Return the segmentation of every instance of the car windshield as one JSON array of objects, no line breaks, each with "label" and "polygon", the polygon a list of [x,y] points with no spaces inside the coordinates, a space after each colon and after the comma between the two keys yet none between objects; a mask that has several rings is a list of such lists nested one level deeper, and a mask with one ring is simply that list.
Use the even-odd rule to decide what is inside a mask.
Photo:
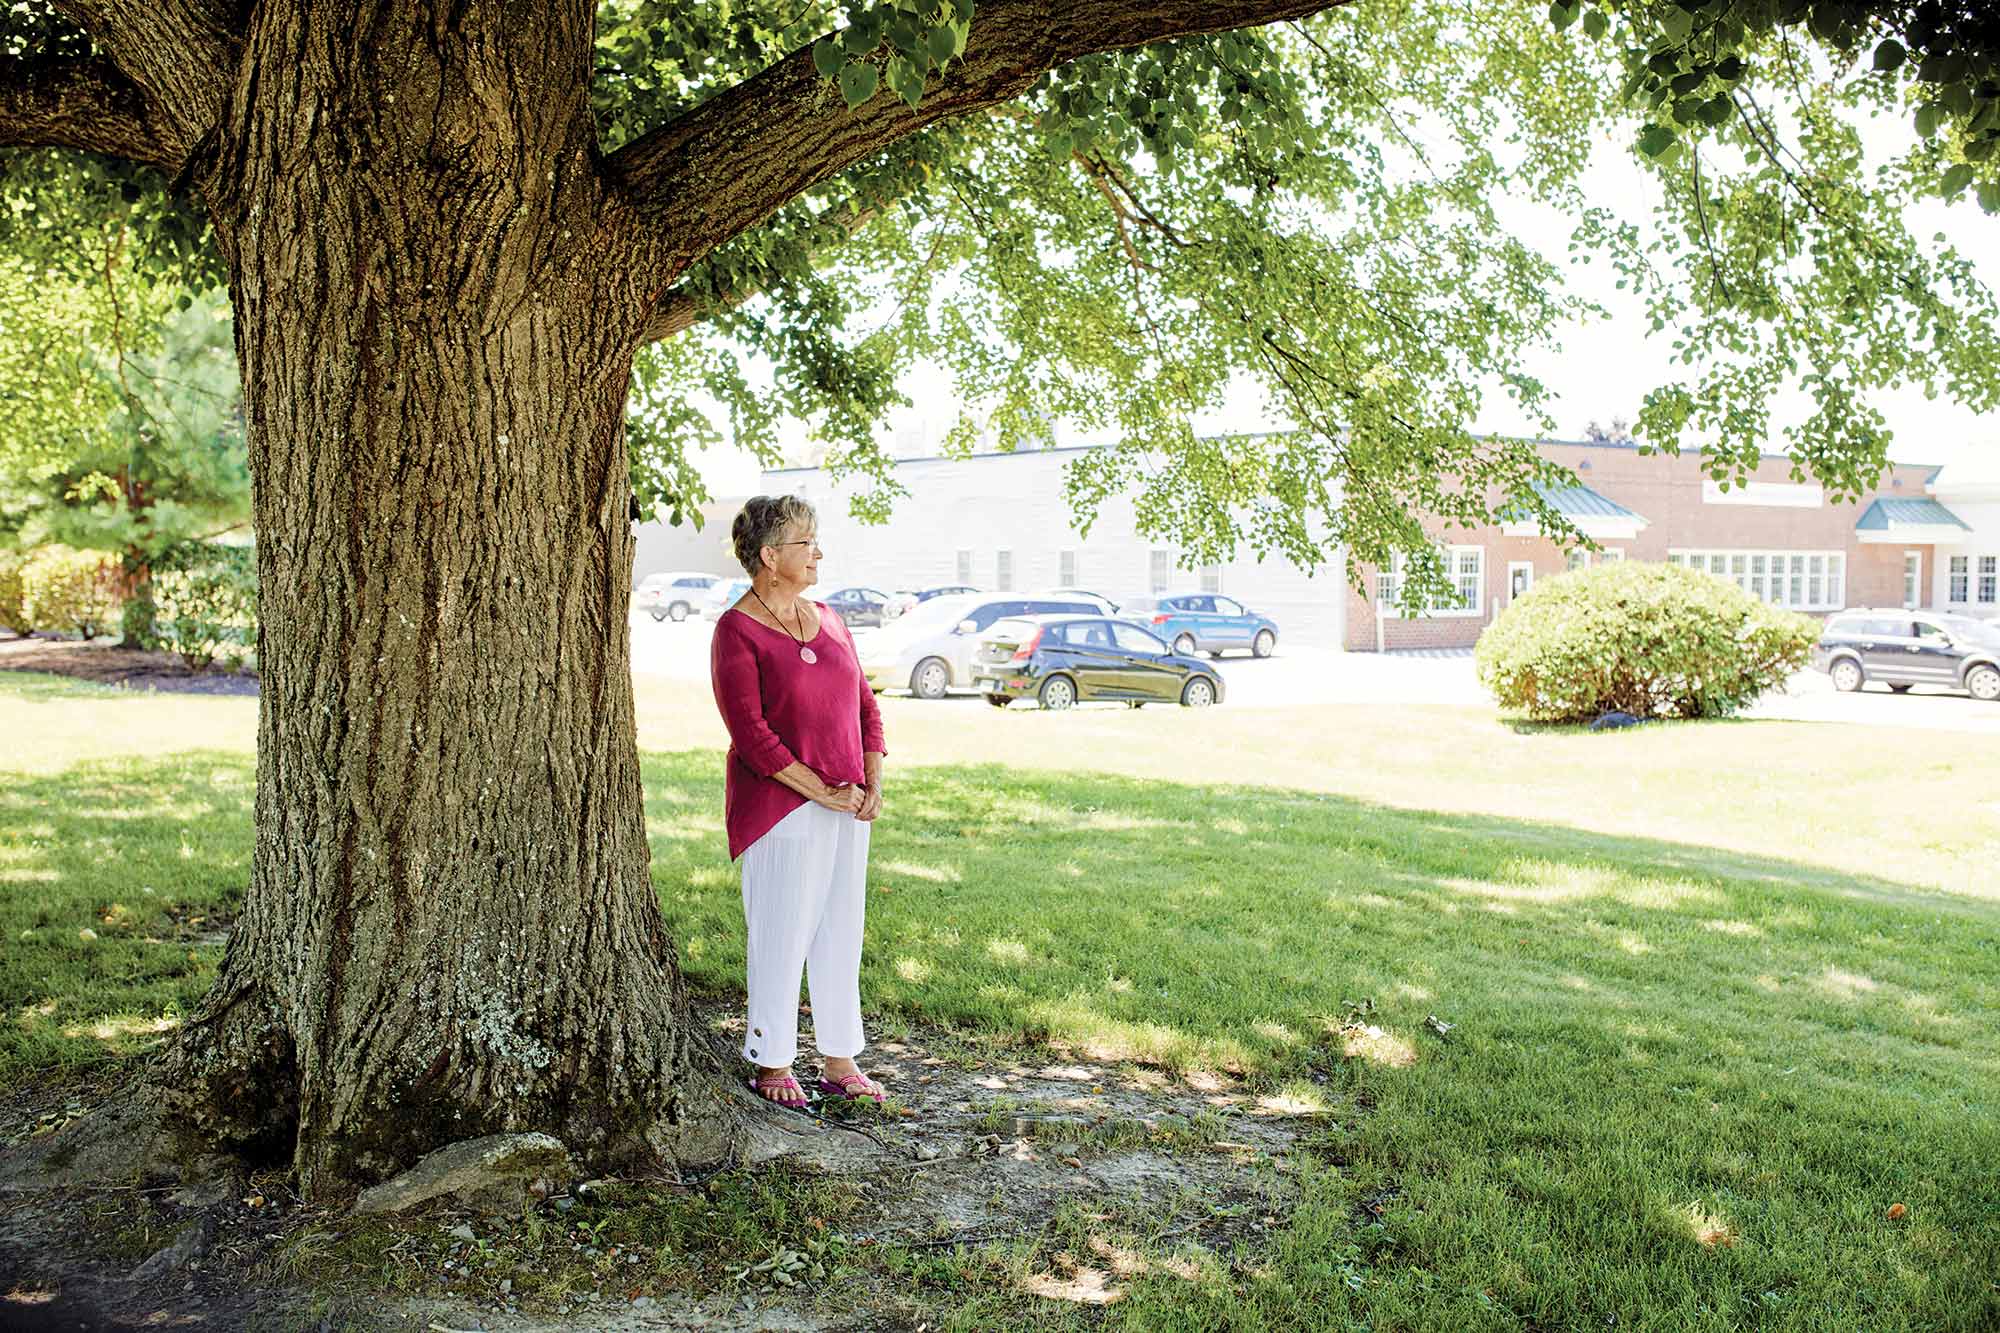
[{"label": "car windshield", "polygon": [[1940,622],[1954,640],[1989,647],[2000,647],[2000,625],[1964,617],[1940,618]]}]

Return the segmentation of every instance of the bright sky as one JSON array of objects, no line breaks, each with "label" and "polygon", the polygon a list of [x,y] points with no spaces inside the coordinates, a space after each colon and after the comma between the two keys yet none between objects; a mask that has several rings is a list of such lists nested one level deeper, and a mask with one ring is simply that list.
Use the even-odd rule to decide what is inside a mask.
[{"label": "bright sky", "polygon": [[[1650,337],[1640,300],[1617,289],[1610,268],[1602,263],[1568,266],[1573,290],[1607,309],[1609,319],[1571,325],[1556,354],[1531,358],[1527,368],[1558,394],[1557,418],[1562,436],[1579,437],[1588,422],[1633,417],[1645,392],[1668,378],[1672,330]],[[1898,462],[1945,464],[2000,454],[2000,423],[1945,400],[1927,401],[1919,390],[1904,390],[1877,397],[1896,437],[1890,454]],[[1921,239],[1940,232],[1972,259],[1986,284],[2000,290],[2000,218],[1984,216],[1969,196],[1954,206],[1930,199],[1911,206],[1912,232]],[[898,454],[935,453],[959,406],[943,373],[918,369],[902,385],[915,404],[885,422],[883,439]],[[1589,170],[1588,193],[1637,223],[1649,218],[1658,194],[1655,183],[1620,144],[1606,143]],[[1553,212],[1517,207],[1503,220],[1559,263],[1566,258],[1571,222]],[[719,496],[748,494],[758,487],[759,468],[741,452],[725,450],[700,460],[712,492]],[[1247,383],[1224,410],[1196,424],[1203,431],[1255,429],[1272,424],[1254,387]],[[1476,431],[1527,432],[1532,424],[1516,413],[1506,396],[1494,393]],[[1871,125],[1865,136],[1872,154],[1891,151],[1910,133],[1907,122]],[[1806,415],[1804,394],[1779,403],[1781,422]],[[1064,433],[1062,443],[1084,442]]]}]

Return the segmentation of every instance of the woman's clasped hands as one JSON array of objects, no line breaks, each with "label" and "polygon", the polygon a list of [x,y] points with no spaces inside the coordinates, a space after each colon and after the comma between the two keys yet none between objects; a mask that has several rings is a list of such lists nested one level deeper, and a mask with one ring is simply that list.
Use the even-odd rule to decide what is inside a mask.
[{"label": "woman's clasped hands", "polygon": [[827,786],[823,794],[815,799],[817,803],[831,810],[852,815],[859,820],[872,822],[879,814],[883,805],[879,789],[861,784],[842,783]]}]

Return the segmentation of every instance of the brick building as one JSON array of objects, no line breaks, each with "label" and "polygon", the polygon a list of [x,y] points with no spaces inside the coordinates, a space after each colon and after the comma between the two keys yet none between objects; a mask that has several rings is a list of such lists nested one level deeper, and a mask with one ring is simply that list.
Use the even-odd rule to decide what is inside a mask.
[{"label": "brick building", "polygon": [[[1366,593],[1348,589],[1343,646],[1351,650],[1468,647],[1509,602],[1542,578],[1599,560],[1634,559],[1686,564],[1732,580],[1764,601],[1819,615],[1850,606],[1926,606],[2000,617],[1995,583],[2000,550],[2000,513],[2000,488],[2000,478],[1923,465],[1893,465],[1860,503],[1834,503],[1815,484],[1794,482],[1788,456],[1766,455],[1747,485],[1724,489],[1702,476],[1698,455],[1643,455],[1630,443],[1546,442],[1544,456],[1576,473],[1579,485],[1544,492],[1602,551],[1564,550],[1528,522],[1437,532],[1459,594],[1425,615],[1407,617],[1386,606],[1396,595],[1401,569],[1369,570]],[[1966,522],[1959,508],[1987,521]]]}]

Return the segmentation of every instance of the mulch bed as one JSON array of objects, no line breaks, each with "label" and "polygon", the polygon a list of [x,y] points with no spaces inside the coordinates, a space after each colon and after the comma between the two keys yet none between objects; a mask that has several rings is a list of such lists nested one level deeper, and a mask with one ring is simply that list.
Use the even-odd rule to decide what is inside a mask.
[{"label": "mulch bed", "polygon": [[173,654],[120,647],[106,638],[87,641],[38,635],[0,640],[0,670],[40,672],[132,689],[193,694],[255,696],[259,689],[255,672],[229,671],[218,667],[196,673]]}]

